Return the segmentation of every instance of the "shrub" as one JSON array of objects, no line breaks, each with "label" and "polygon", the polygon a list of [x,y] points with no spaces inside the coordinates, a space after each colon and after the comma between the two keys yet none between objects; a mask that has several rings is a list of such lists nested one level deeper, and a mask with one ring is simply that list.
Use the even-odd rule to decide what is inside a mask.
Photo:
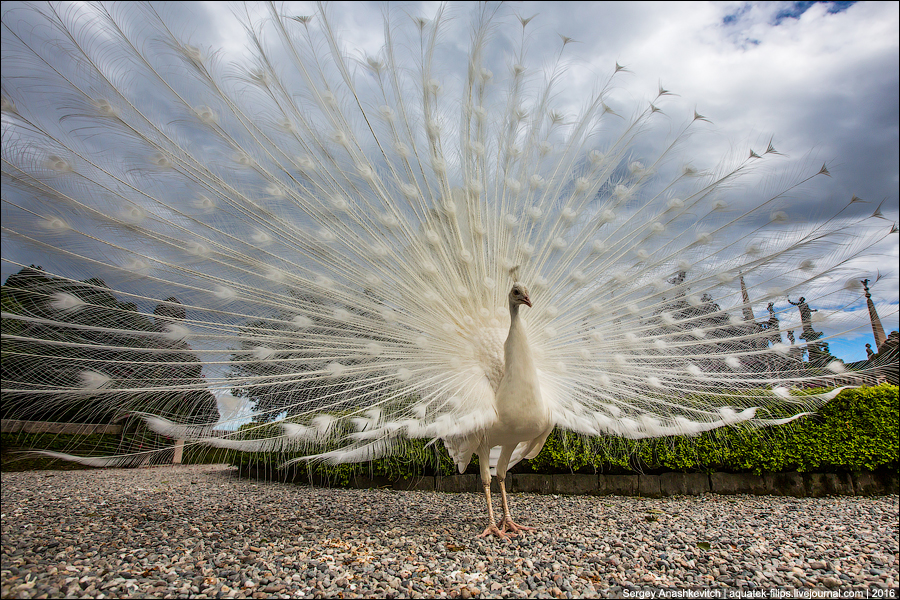
[{"label": "shrub", "polygon": [[[587,472],[623,473],[676,471],[681,472],[774,472],[795,471],[838,472],[886,469],[898,470],[900,403],[897,386],[883,385],[844,391],[817,413],[786,425],[757,429],[740,426],[723,428],[694,437],[670,437],[639,441],[616,438],[587,438],[567,432],[554,431],[537,458],[516,465],[512,472],[544,473]],[[189,464],[229,461],[246,471],[292,480],[313,481],[330,485],[346,485],[355,477],[380,477],[390,480],[456,473],[455,468],[441,442],[429,444],[427,440],[406,440],[397,454],[367,463],[336,465],[300,462],[281,472],[277,467],[294,456],[279,454],[258,454],[206,449],[195,446],[185,448],[183,462]],[[37,434],[27,435],[3,434],[4,470],[16,467],[8,459],[10,446],[52,449],[87,455],[97,454],[94,449],[104,447],[98,436],[79,436]],[[466,472],[478,473],[476,458]],[[52,468],[60,468],[58,460]]]}]

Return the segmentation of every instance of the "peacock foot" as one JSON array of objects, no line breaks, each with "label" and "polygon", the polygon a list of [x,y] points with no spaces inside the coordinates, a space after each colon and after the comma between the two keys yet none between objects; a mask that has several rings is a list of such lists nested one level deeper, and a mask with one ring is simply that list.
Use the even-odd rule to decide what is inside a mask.
[{"label": "peacock foot", "polygon": [[492,522],[484,531],[484,532],[477,537],[483,538],[493,534],[502,539],[509,539],[510,537],[514,537],[518,534],[504,531],[501,531],[496,524]]},{"label": "peacock foot", "polygon": [[535,531],[537,528],[517,524],[509,517],[504,517],[501,522],[502,531],[511,535],[516,535],[520,532],[529,531]]}]

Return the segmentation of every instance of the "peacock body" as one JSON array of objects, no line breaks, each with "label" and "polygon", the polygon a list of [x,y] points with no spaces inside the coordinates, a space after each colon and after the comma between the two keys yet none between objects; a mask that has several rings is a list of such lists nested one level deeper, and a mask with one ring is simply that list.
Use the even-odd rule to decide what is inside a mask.
[{"label": "peacock body", "polygon": [[[245,15],[248,52],[236,58],[181,38],[150,5],[14,6],[3,14],[3,248],[28,249],[42,269],[3,256],[21,272],[6,283],[14,303],[4,304],[3,418],[93,421],[138,413],[154,431],[191,442],[345,462],[383,457],[406,438],[442,439],[463,470],[473,454],[494,449],[492,466],[534,455],[553,426],[588,435],[647,437],[695,433],[730,424],[766,425],[768,407],[795,404],[797,416],[835,396],[843,367],[820,346],[827,338],[803,337],[802,347],[783,342],[777,320],[768,328],[755,322],[742,285],[755,303],[780,302],[792,294],[832,307],[819,323],[860,299],[852,259],[891,230],[882,220],[849,220],[840,215],[806,223],[787,219],[786,206],[807,180],[829,175],[824,166],[761,185],[758,170],[781,158],[771,144],[709,169],[685,161],[679,145],[708,120],[696,112],[652,154],[644,140],[661,115],[666,89],[631,116],[607,103],[621,68],[569,114],[554,91],[565,65],[566,37],[555,63],[534,69],[527,59],[529,19],[511,19],[487,5],[473,9],[465,72],[442,70],[443,8],[431,21],[387,14],[382,48],[350,57],[321,7],[313,16],[293,15],[270,3],[261,19]],[[515,280],[527,285],[532,306],[512,315],[508,296]],[[124,464],[145,449],[113,452],[91,464]],[[836,390],[797,398],[789,390],[815,384]],[[25,17],[34,24],[27,35],[9,24]],[[527,433],[506,435],[521,421]],[[860,371],[842,384],[865,381]]]}]

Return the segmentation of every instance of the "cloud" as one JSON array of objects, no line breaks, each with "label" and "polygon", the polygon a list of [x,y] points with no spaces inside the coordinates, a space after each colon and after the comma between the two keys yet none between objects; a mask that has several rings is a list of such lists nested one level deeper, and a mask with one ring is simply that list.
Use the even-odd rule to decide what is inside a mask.
[{"label": "cloud", "polygon": [[[842,208],[854,194],[869,202],[855,205],[844,216],[861,216],[883,201],[884,227],[898,220],[898,59],[900,39],[896,6],[890,3],[858,3],[837,11],[833,5],[813,4],[801,13],[794,3],[660,3],[522,2],[497,9],[535,18],[527,27],[529,47],[526,63],[542,65],[529,82],[537,86],[541,75],[562,66],[554,102],[572,116],[578,112],[581,100],[613,76],[610,104],[625,115],[655,99],[660,85],[676,94],[659,99],[658,129],[634,148],[637,153],[659,145],[659,141],[691,119],[694,109],[711,119],[682,151],[702,168],[714,168],[729,153],[745,157],[750,148],[763,151],[770,138],[785,156],[780,168],[792,173],[826,164],[833,175],[784,200],[788,215],[804,224]],[[160,14],[193,44],[218,51],[227,59],[248,56],[246,33],[233,14],[219,3],[178,3],[163,5]],[[383,39],[383,4],[349,1],[328,6],[335,30],[343,39],[342,50],[358,60],[379,54]],[[473,4],[447,8],[448,26],[442,41],[438,76],[450,96],[464,80]],[[873,248],[859,263],[884,276],[873,291],[887,322],[896,323],[898,238],[895,234]],[[498,74],[513,65],[521,28],[508,18],[493,34],[496,39],[486,59]],[[433,18],[440,3],[391,3],[389,12],[398,23],[421,13]],[[47,266],[47,251],[27,249],[4,238],[4,258]],[[313,3],[285,3],[283,11],[296,17],[314,13]],[[140,30],[139,14],[124,5],[116,8]],[[24,18],[12,2],[4,4],[4,17]],[[414,37],[402,37],[397,41],[412,52],[418,51]],[[200,105],[203,90],[180,90]],[[27,21],[8,21],[22,33],[30,30]],[[3,262],[3,279],[19,267]],[[861,319],[866,314],[858,304],[850,314]],[[574,39],[561,53],[563,43],[558,33]],[[163,122],[168,114],[162,105],[154,108]],[[627,66],[628,71],[613,75],[616,63]],[[265,17],[265,12],[254,6],[253,15]],[[322,25],[314,20],[309,26],[314,30]],[[361,66],[355,76],[365,78]],[[278,69],[288,70],[280,59]],[[152,89],[144,97],[153,100]]]}]

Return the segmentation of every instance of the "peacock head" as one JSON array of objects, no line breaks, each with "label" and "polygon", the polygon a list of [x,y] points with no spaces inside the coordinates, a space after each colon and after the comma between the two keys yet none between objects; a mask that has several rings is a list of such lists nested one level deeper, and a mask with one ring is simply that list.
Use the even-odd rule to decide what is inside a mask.
[{"label": "peacock head", "polygon": [[529,297],[527,289],[522,283],[515,283],[510,291],[509,296],[510,305],[513,306],[524,304],[531,307],[532,303]]}]

